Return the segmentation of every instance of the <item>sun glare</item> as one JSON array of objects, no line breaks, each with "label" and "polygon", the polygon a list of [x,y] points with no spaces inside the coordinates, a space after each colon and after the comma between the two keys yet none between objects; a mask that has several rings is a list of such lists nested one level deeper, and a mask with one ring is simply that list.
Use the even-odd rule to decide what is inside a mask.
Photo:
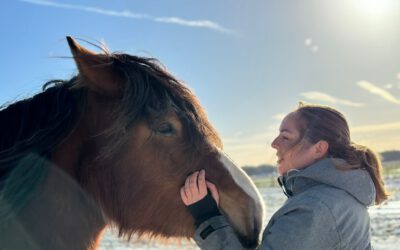
[{"label": "sun glare", "polygon": [[395,1],[391,0],[355,0],[354,2],[357,6],[359,8],[369,16],[374,17],[380,17],[384,16],[384,15],[395,7]]}]

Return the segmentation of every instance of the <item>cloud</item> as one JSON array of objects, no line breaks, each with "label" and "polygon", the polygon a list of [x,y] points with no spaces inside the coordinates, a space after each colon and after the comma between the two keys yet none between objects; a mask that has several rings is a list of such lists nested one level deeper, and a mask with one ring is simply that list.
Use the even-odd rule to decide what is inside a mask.
[{"label": "cloud", "polygon": [[306,92],[300,93],[300,95],[307,99],[315,101],[319,101],[332,104],[338,104],[348,106],[357,107],[361,107],[365,105],[366,104],[353,102],[348,100],[340,99],[337,98],[325,93],[319,92],[313,91],[315,92]]},{"label": "cloud", "polygon": [[399,104],[400,104],[400,100],[394,97],[391,93],[386,90],[375,85],[374,84],[367,81],[359,81],[361,82],[357,82],[357,85],[362,88],[375,95],[377,95],[386,100],[392,103]]},{"label": "cloud", "polygon": [[281,113],[274,115],[272,118],[275,120],[282,121],[285,117],[287,114],[283,113]]},{"label": "cloud", "polygon": [[235,134],[230,136],[222,136],[222,140],[224,144],[224,150],[239,166],[250,165],[256,165],[268,163],[271,164],[276,161],[275,151],[270,146],[271,142],[278,132],[276,128],[272,129],[268,128],[266,130],[254,133],[242,133],[238,136],[236,132]]},{"label": "cloud", "polygon": [[233,147],[233,146],[245,144],[264,144],[268,141],[272,140],[276,136],[278,132],[278,128],[276,126],[274,127],[268,127],[266,131],[265,132],[251,133],[242,133],[242,131],[239,135],[237,132],[232,135],[222,135],[222,139],[225,146],[229,145]]},{"label": "cloud", "polygon": [[[260,137],[255,141],[243,141],[233,144],[224,144],[224,152],[231,156],[231,157],[239,166],[250,165],[258,165],[267,163],[272,165],[276,160],[275,151],[271,148],[270,144],[272,141],[265,138]],[[225,141],[225,139],[222,140]]]},{"label": "cloud", "polygon": [[51,1],[45,0],[20,0],[20,1],[32,4],[65,9],[72,9],[89,12],[110,16],[121,17],[133,19],[137,19],[148,20],[155,22],[170,24],[174,24],[182,26],[197,28],[204,28],[209,29],[228,34],[234,34],[235,31],[224,27],[217,23],[209,20],[187,20],[177,17],[154,17],[150,15],[141,13],[135,13],[128,10],[119,11],[111,10],[88,6],[59,3]]},{"label": "cloud", "polygon": [[351,128],[351,131],[355,133],[361,133],[372,132],[385,131],[385,132],[389,130],[400,130],[400,122],[394,122],[392,123],[377,124],[371,125],[366,125],[354,127]]},{"label": "cloud", "polygon": [[393,88],[393,84],[385,84],[383,87],[386,89],[392,89]]},{"label": "cloud", "polygon": [[178,24],[178,25],[194,27],[201,28],[207,28],[225,33],[234,33],[234,31],[223,27],[220,25],[212,21],[206,20],[196,20],[190,21],[192,20],[186,20],[176,17],[159,17],[157,18],[153,18],[154,21],[163,23]]},{"label": "cloud", "polygon": [[397,75],[397,78],[399,81],[397,85],[397,86],[400,90],[400,71]]},{"label": "cloud", "polygon": [[312,38],[306,38],[305,41],[305,45],[308,46],[306,47],[311,46],[312,42]]},{"label": "cloud", "polygon": [[319,46],[314,45],[314,46],[311,47],[311,51],[315,53],[319,51]]},{"label": "cloud", "polygon": [[314,43],[312,38],[307,38],[304,40],[305,46],[309,49],[314,53],[317,53],[319,50],[319,46],[315,44]]}]

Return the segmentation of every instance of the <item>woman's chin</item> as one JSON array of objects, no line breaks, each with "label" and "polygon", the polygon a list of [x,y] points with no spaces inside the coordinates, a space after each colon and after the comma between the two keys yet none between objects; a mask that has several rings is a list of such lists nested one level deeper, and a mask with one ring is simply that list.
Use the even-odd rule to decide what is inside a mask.
[{"label": "woman's chin", "polygon": [[283,166],[280,164],[278,164],[277,169],[277,171],[279,175],[283,175],[286,171],[284,167],[285,166]]}]

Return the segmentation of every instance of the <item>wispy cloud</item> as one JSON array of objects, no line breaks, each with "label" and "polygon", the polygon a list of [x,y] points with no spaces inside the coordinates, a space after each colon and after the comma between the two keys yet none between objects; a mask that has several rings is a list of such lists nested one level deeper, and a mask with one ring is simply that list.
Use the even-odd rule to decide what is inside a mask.
[{"label": "wispy cloud", "polygon": [[357,82],[357,85],[362,88],[366,90],[371,93],[381,97],[382,98],[392,103],[399,104],[400,104],[400,100],[393,96],[391,93],[384,89],[375,85],[374,84],[367,81],[359,81],[361,82]]},{"label": "wispy cloud", "polygon": [[391,89],[395,86],[392,84],[386,84],[382,87],[384,88],[387,89]]},{"label": "wispy cloud", "polygon": [[307,47],[312,45],[312,38],[306,38],[305,40],[305,44]]},{"label": "wispy cloud", "polygon": [[394,122],[392,123],[376,124],[370,125],[366,125],[354,127],[351,128],[351,131],[357,133],[376,132],[381,131],[396,130],[400,130],[400,122]]},{"label": "wispy cloud", "polygon": [[235,31],[224,27],[218,23],[208,20],[188,20],[177,17],[155,17],[147,14],[141,13],[135,13],[128,10],[119,11],[99,8],[95,7],[88,6],[67,4],[61,3],[45,0],[19,0],[31,4],[32,4],[65,9],[72,9],[89,12],[95,13],[103,15],[119,17],[135,19],[149,20],[155,22],[178,25],[196,28],[204,28],[209,29],[228,34],[235,34]]},{"label": "wispy cloud", "polygon": [[257,165],[267,163],[271,164],[276,161],[275,152],[270,146],[270,142],[271,143],[274,137],[278,133],[276,128],[272,129],[268,128],[264,131],[260,131],[257,133],[243,133],[226,136],[221,136],[224,143],[224,151],[234,159],[234,160],[239,166],[248,165]]},{"label": "wispy cloud", "polygon": [[397,86],[400,90],[400,72],[397,74],[397,78],[399,81],[397,84]]},{"label": "wispy cloud", "polygon": [[317,101],[333,104],[338,104],[348,106],[357,107],[361,107],[365,105],[362,103],[353,102],[351,101],[337,98],[325,93],[315,91],[311,92],[304,92],[299,94],[308,100]]},{"label": "wispy cloud", "polygon": [[287,114],[283,113],[281,113],[274,115],[272,118],[275,120],[282,121],[285,117]]},{"label": "wispy cloud", "polygon": [[319,50],[319,46],[314,43],[312,39],[313,38],[306,38],[304,42],[306,47],[310,49],[313,53],[317,53]]},{"label": "wispy cloud", "polygon": [[224,145],[224,151],[233,158],[236,163],[240,166],[247,165],[257,165],[267,163],[272,164],[276,161],[275,151],[271,148],[270,144],[272,140],[271,141],[265,138],[260,138],[264,140],[248,141],[242,141],[241,143],[237,143],[233,144],[232,143]]}]

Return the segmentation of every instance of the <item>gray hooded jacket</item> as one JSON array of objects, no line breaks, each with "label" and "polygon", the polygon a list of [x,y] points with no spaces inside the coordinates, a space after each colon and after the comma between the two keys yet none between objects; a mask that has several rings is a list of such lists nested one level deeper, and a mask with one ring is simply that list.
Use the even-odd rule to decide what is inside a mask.
[{"label": "gray hooded jacket", "polygon": [[[297,249],[345,249],[358,250],[371,249],[369,217],[367,207],[374,204],[375,198],[375,190],[372,180],[367,171],[362,169],[346,170],[341,170],[337,168],[332,158],[325,158],[301,170],[290,171],[283,176],[279,177],[279,181],[288,199],[282,207],[273,215],[264,231],[262,242],[258,249],[262,250],[273,249],[282,249],[286,250]],[[205,221],[197,228],[194,238],[200,248],[206,250],[227,249],[231,250],[244,249],[224,216],[218,216]]]}]

